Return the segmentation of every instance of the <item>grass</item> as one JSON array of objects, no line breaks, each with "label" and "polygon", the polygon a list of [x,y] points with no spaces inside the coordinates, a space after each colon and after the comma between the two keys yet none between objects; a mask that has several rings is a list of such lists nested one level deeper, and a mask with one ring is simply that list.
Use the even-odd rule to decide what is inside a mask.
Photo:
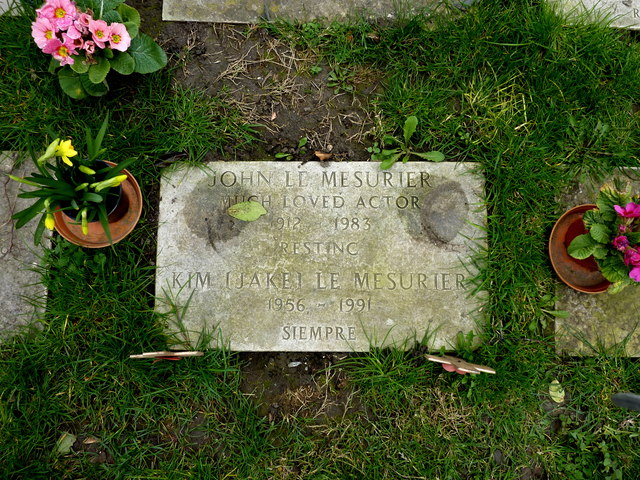
[{"label": "grass", "polygon": [[[487,293],[487,329],[476,351],[461,345],[457,355],[496,368],[497,376],[454,376],[425,360],[420,346],[409,352],[383,351],[352,355],[331,368],[344,374],[361,407],[347,416],[319,419],[296,415],[269,421],[241,390],[243,367],[240,356],[223,351],[207,351],[204,358],[152,364],[129,362],[128,354],[163,349],[166,341],[153,311],[154,209],[150,209],[130,238],[111,249],[93,253],[58,241],[46,256],[42,276],[50,294],[41,332],[27,332],[0,345],[0,478],[386,478],[615,479],[640,477],[639,415],[613,407],[609,396],[617,391],[640,391],[638,364],[615,349],[600,350],[591,358],[557,356],[550,335],[555,281],[546,254],[546,239],[560,208],[555,198],[572,180],[607,173],[617,166],[638,166],[640,85],[640,50],[636,34],[583,23],[568,23],[537,1],[514,2],[481,2],[465,13],[413,17],[384,26],[369,23],[272,25],[268,29],[341,71],[341,89],[365,70],[381,76],[384,86],[371,100],[371,107],[380,120],[374,137],[386,132],[399,133],[407,115],[419,116],[417,149],[443,151],[450,160],[473,162],[486,173],[488,256],[478,283]],[[169,71],[138,78],[134,87],[114,82],[109,97],[77,104],[62,96],[41,55],[29,43],[29,18],[0,18],[0,140],[3,150],[33,149],[49,129],[67,136],[111,110],[113,119],[105,145],[119,158],[138,157],[134,170],[151,201],[159,180],[158,160],[184,154],[195,160],[227,145],[241,147],[253,141],[259,133],[222,100],[176,86]],[[55,443],[65,431],[81,439],[73,454],[58,454]],[[564,405],[552,403],[547,386],[558,378],[568,395]],[[98,440],[83,444],[81,435]]]}]

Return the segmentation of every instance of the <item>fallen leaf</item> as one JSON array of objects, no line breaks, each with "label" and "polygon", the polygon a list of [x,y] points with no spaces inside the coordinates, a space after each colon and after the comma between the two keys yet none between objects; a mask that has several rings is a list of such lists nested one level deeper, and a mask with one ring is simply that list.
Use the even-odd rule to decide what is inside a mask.
[{"label": "fallen leaf", "polygon": [[277,116],[277,114],[274,110],[271,115],[271,121],[275,120]]},{"label": "fallen leaf", "polygon": [[324,161],[328,160],[334,155],[330,153],[326,153],[319,151],[315,151],[314,154],[320,159],[318,160]]},{"label": "fallen leaf", "polygon": [[72,447],[76,440],[76,436],[70,433],[64,432],[57,441],[55,449],[56,453],[64,455],[70,453]]},{"label": "fallen leaf", "polygon": [[95,437],[89,436],[83,442],[83,444],[92,444],[100,442],[98,441],[100,440]]},{"label": "fallen leaf", "polygon": [[549,393],[553,401],[557,403],[563,403],[565,399],[565,392],[558,380],[553,380],[549,386]]},{"label": "fallen leaf", "polygon": [[262,204],[254,201],[249,201],[245,202],[242,202],[231,206],[227,211],[228,214],[233,217],[243,221],[254,221],[267,213],[267,211]]}]

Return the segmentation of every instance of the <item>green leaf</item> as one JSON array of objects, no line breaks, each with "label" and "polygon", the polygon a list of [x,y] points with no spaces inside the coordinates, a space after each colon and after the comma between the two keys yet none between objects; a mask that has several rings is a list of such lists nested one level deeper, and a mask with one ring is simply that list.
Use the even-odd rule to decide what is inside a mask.
[{"label": "green leaf", "polygon": [[112,11],[105,12],[103,15],[102,20],[106,21],[108,23],[112,23],[116,22],[119,23],[123,23],[123,20],[120,14],[115,10],[110,10]]},{"label": "green leaf", "polygon": [[126,28],[131,37],[134,38],[138,36],[141,19],[139,12],[134,8],[126,4],[122,4],[117,7],[118,14],[119,13]]},{"label": "green leaf", "polygon": [[593,239],[600,243],[605,244],[609,244],[610,235],[610,231],[607,226],[599,223],[595,223],[590,227],[589,233]]},{"label": "green leaf", "polygon": [[60,67],[60,62],[54,58],[52,57],[50,60],[48,68],[48,72],[52,74],[54,74],[56,70],[56,69]]},{"label": "green leaf", "polygon": [[30,221],[36,216],[44,211],[45,198],[41,198],[29,207],[26,208],[14,214],[12,218],[17,220],[16,224],[16,228],[20,228]]},{"label": "green leaf", "polygon": [[553,380],[549,386],[549,394],[552,399],[555,403],[563,403],[565,400],[565,392],[558,380]]},{"label": "green leaf", "polygon": [[65,455],[71,452],[71,448],[76,441],[76,436],[70,433],[64,432],[60,437],[56,443],[55,450],[55,454]]},{"label": "green leaf", "polygon": [[108,216],[106,211],[106,207],[104,202],[98,204],[98,212],[99,220],[109,243],[112,244],[112,239],[108,220]]},{"label": "green leaf", "polygon": [[77,100],[86,98],[88,95],[81,82],[80,77],[76,73],[72,71],[70,67],[67,66],[58,72],[58,78],[60,86],[64,93],[70,97]]},{"label": "green leaf", "polygon": [[126,28],[129,35],[132,39],[137,37],[139,33],[139,27],[140,26],[135,23],[130,21],[131,22],[124,22],[125,28]]},{"label": "green leaf", "polygon": [[595,249],[597,245],[597,243],[589,234],[586,234],[575,237],[569,246],[567,251],[571,257],[578,259],[585,259],[593,255]]},{"label": "green leaf", "polygon": [[620,293],[623,289],[630,285],[630,283],[626,281],[618,281],[620,282],[615,282],[607,289],[607,293],[612,294],[616,294]]},{"label": "green leaf", "polygon": [[408,145],[409,141],[411,137],[415,132],[417,127],[418,121],[417,117],[413,116],[409,116],[406,120],[403,129],[405,145]]},{"label": "green leaf", "polygon": [[165,53],[160,46],[155,43],[152,38],[145,34],[141,33],[138,37],[133,38],[128,52],[134,59],[136,64],[134,71],[142,74],[154,72],[164,67],[168,61]]},{"label": "green leaf", "polygon": [[382,139],[382,146],[387,145],[395,145],[400,144],[399,140],[393,136],[389,135],[384,135]]},{"label": "green leaf", "polygon": [[109,114],[107,113],[95,138],[92,135],[91,129],[87,126],[85,127],[85,131],[87,147],[87,151],[90,161],[95,160],[99,155],[101,151],[101,146],[108,126],[109,118]]},{"label": "green leaf", "polygon": [[227,211],[228,214],[233,217],[243,221],[254,221],[263,215],[267,214],[267,211],[262,204],[254,201],[248,201],[246,202],[242,202],[231,206]]},{"label": "green leaf", "polygon": [[100,195],[96,193],[90,192],[85,192],[83,195],[83,200],[92,202],[97,203],[99,203],[103,201],[103,197]]},{"label": "green leaf", "polygon": [[301,148],[305,146],[308,142],[308,138],[305,136],[300,139],[298,144],[298,148]]},{"label": "green leaf", "polygon": [[96,84],[90,81],[87,74],[80,76],[80,79],[82,86],[88,95],[97,97],[105,95],[109,91],[105,81],[101,83]]},{"label": "green leaf", "polygon": [[593,254],[594,257],[599,260],[602,260],[606,258],[610,252],[610,250],[607,246],[600,244],[595,247]]},{"label": "green leaf", "polygon": [[583,213],[583,223],[588,230],[592,224],[596,223],[600,223],[605,224],[607,223],[602,217],[601,213],[596,209],[587,211]]},{"label": "green leaf", "polygon": [[94,64],[89,67],[88,77],[90,81],[94,84],[98,84],[102,83],[105,79],[111,67],[109,60],[103,57],[98,57],[97,60],[98,64]]},{"label": "green leaf", "polygon": [[434,162],[442,162],[445,158],[444,154],[440,152],[436,151],[431,151],[425,153],[411,152],[415,155],[426,160],[428,160]]},{"label": "green leaf", "polygon": [[387,156],[385,156],[380,165],[380,169],[385,170],[391,168],[394,163],[402,156],[402,153],[398,153],[393,155]]},{"label": "green leaf", "polygon": [[73,71],[79,74],[87,73],[89,69],[89,65],[86,61],[86,57],[83,55],[76,55],[72,57],[74,59],[74,63],[70,66]]},{"label": "green leaf", "polygon": [[629,282],[629,268],[625,265],[621,255],[613,255],[599,262],[600,271],[605,278],[612,283],[623,282]]}]

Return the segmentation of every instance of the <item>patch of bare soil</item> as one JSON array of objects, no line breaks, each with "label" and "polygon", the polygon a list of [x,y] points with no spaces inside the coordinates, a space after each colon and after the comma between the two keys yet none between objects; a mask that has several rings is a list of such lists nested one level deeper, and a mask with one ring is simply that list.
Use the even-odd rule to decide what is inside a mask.
[{"label": "patch of bare soil", "polygon": [[[332,153],[332,160],[368,161],[369,155],[366,150],[367,137],[374,127],[374,120],[365,108],[368,97],[378,86],[379,80],[373,72],[365,69],[347,72],[333,69],[312,55],[300,53],[262,28],[221,24],[166,23],[159,40],[179,67],[175,80],[184,86],[201,90],[224,99],[241,111],[248,122],[259,126],[261,144],[248,151],[235,151],[231,146],[223,160],[274,160],[276,154],[289,154],[288,160],[307,161],[318,159],[313,152]],[[309,140],[303,149],[298,147],[300,140],[305,137]]]}]

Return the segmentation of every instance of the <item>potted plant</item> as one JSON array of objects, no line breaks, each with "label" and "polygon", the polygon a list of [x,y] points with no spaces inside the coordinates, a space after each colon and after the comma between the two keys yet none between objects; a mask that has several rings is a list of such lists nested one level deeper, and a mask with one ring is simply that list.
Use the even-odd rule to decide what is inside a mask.
[{"label": "potted plant", "polygon": [[167,59],[165,52],[148,36],[139,31],[141,19],[137,10],[125,4],[123,0],[47,0],[36,12],[36,19],[32,24],[32,37],[39,48],[45,53],[51,55],[49,72],[58,74],[60,86],[65,93],[76,100],[92,96],[101,96],[107,93],[108,89],[106,78],[111,70],[123,75],[135,73],[150,73],[158,70],[166,65]]},{"label": "potted plant", "polygon": [[619,189],[610,184],[605,184],[599,191],[595,205],[591,205],[582,212],[584,231],[574,237],[567,246],[567,254],[578,261],[593,260],[599,272],[608,284],[605,289],[610,293],[617,293],[626,287],[640,282],[640,195],[632,195],[628,186],[624,189]]},{"label": "potted plant", "polygon": [[107,246],[120,240],[130,232],[139,218],[142,204],[140,190],[134,178],[124,169],[135,159],[130,159],[117,165],[101,158],[106,151],[101,146],[108,124],[108,115],[94,139],[89,128],[86,129],[88,157],[80,159],[70,140],[55,139],[41,156],[34,161],[38,171],[24,178],[8,175],[11,179],[33,187],[17,196],[36,199],[32,205],[14,214],[12,218],[17,220],[15,228],[20,228],[40,214],[40,221],[34,235],[34,243],[39,244],[45,228],[55,229],[65,238],[73,243],[92,248]]}]

